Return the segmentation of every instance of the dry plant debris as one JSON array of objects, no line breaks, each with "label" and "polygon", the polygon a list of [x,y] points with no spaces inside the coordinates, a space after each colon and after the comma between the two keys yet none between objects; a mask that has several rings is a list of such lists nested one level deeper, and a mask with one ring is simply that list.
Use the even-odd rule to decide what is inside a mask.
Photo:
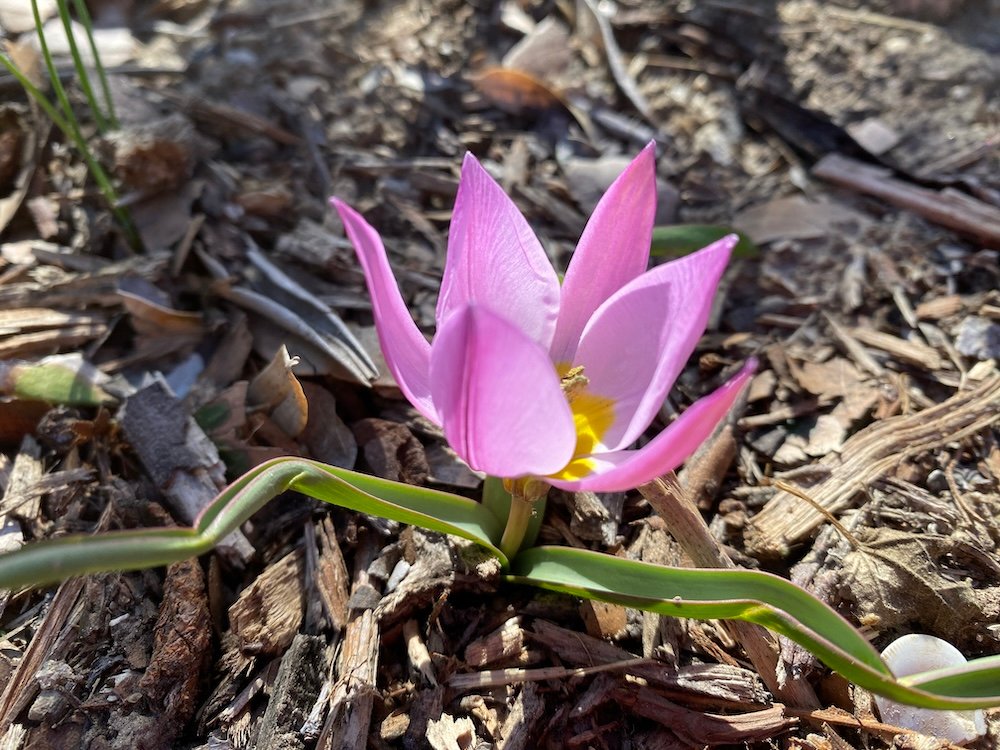
[{"label": "dry plant debris", "polygon": [[[75,154],[4,75],[0,87],[0,550],[67,533],[187,523],[229,478],[274,456],[293,454],[476,496],[482,481],[404,401],[384,366],[356,258],[324,201],[336,193],[381,227],[412,316],[430,334],[462,152],[472,149],[525,212],[555,263],[564,264],[597,198],[629,157],[651,140],[658,142],[658,222],[723,223],[742,229],[763,248],[728,271],[708,333],[660,414],[665,422],[715,384],[727,366],[754,353],[764,362],[742,407],[678,476],[672,499],[709,519],[718,554],[697,563],[762,567],[790,576],[867,628],[877,645],[915,629],[949,639],[970,657],[1000,652],[1000,429],[997,106],[1000,24],[988,3],[890,0],[679,3],[413,0],[387,4],[188,0],[130,4],[90,1],[123,127],[94,148],[118,180],[146,252],[131,252]],[[162,570],[69,580],[53,592],[5,592],[0,599],[0,732],[4,747],[183,748],[677,748],[731,745],[822,749],[948,746],[877,721],[868,696],[819,671],[808,653],[714,623],[676,621],[502,585],[496,568],[456,541],[288,497],[263,510],[213,555]],[[553,495],[540,539],[669,565],[693,562],[656,516],[657,498],[634,493]],[[23,2],[0,0],[4,44],[24,69],[38,68],[37,41]],[[998,744],[1000,719],[994,711],[982,749]],[[51,2],[37,4],[51,30],[62,29]],[[772,485],[774,478],[792,484],[823,510]]]}]

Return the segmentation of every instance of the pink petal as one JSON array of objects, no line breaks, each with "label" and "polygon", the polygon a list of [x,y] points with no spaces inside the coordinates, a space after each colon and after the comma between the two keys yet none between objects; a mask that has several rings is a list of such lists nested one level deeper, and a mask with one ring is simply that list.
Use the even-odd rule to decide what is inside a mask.
[{"label": "pink petal", "polygon": [[553,486],[570,491],[612,492],[629,490],[673,470],[691,455],[712,433],[717,425],[730,409],[756,368],[756,361],[751,359],[736,376],[711,394],[697,401],[647,445],[638,450],[624,450],[590,456],[583,461],[589,462],[592,473],[576,481],[547,479]]},{"label": "pink petal", "polygon": [[562,301],[553,344],[550,350],[553,361],[560,363],[571,363],[584,327],[600,305],[623,286],[645,271],[648,264],[657,197],[655,179],[655,144],[649,143],[604,194],[590,218],[573,255],[564,280]]},{"label": "pink petal", "polygon": [[373,307],[373,312],[382,350],[389,368],[406,398],[426,417],[436,423],[441,422],[432,401],[429,379],[430,363],[430,346],[411,318],[393,276],[381,238],[362,216],[341,200],[332,197],[331,204],[337,211],[344,225],[347,234],[355,249],[364,272]]},{"label": "pink petal", "polygon": [[431,384],[434,401],[441,415],[445,434],[450,444],[473,468],[501,477],[550,474],[564,467],[572,455],[577,440],[573,419],[557,375],[546,351],[515,325],[481,306],[467,306],[449,316],[439,328],[433,343],[431,357]]},{"label": "pink petal", "polygon": [[537,238],[516,206],[471,154],[466,153],[449,234],[447,256],[437,309],[439,327],[455,312],[473,303],[501,314],[547,350],[551,341],[559,308],[560,291],[558,278]]},{"label": "pink petal", "polygon": [[636,440],[652,421],[673,383],[693,351],[706,325],[717,285],[738,237],[731,235],[695,253],[654,268],[626,285],[600,307],[585,329],[573,363],[584,367],[583,373],[589,380],[588,390],[595,395],[611,398],[614,402],[615,420],[600,441],[611,450],[623,448]]}]

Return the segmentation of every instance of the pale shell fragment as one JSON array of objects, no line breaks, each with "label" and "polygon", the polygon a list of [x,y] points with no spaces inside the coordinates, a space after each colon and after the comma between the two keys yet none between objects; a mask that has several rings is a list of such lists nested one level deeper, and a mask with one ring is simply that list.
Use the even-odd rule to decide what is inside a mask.
[{"label": "pale shell fragment", "polygon": [[[874,696],[875,701],[883,722],[922,733],[946,739],[954,743],[968,743],[984,735],[987,731],[984,710],[958,711],[923,709],[897,703],[881,696]],[[903,677],[920,672],[941,668],[960,666],[968,661],[960,651],[947,641],[926,634],[908,634],[894,641],[883,650],[881,656],[896,677]]]}]

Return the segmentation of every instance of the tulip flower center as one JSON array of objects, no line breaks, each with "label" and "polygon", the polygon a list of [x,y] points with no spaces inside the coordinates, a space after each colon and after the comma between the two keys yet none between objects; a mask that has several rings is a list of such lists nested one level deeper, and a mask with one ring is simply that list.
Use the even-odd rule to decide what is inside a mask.
[{"label": "tulip flower center", "polygon": [[584,373],[584,367],[559,364],[556,369],[561,378],[561,385],[571,409],[577,434],[577,442],[573,457],[566,467],[552,476],[559,479],[568,480],[578,479],[593,473],[595,463],[590,456],[602,441],[604,435],[614,420],[614,403],[612,399],[589,392],[589,380]]}]

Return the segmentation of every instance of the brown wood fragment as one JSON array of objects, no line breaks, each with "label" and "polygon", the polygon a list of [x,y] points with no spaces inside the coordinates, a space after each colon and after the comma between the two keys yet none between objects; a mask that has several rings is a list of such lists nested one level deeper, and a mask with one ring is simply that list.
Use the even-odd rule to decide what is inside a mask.
[{"label": "brown wood fragment", "polygon": [[501,741],[497,745],[505,750],[520,750],[534,746],[530,744],[536,726],[544,714],[545,706],[545,701],[537,685],[533,682],[525,683],[515,700],[514,705],[500,728]]},{"label": "brown wood fragment", "polygon": [[49,658],[58,636],[63,630],[86,582],[86,578],[75,578],[61,584],[39,627],[24,653],[13,674],[8,680],[0,697],[0,733],[6,732],[19,714],[25,709],[34,697],[38,687],[33,678],[44,662]]},{"label": "brown wood fragment", "polygon": [[918,304],[914,311],[917,318],[927,320],[939,320],[957,314],[964,309],[966,302],[962,296],[955,294],[935,297]]},{"label": "brown wood fragment", "polygon": [[627,612],[624,606],[589,600],[584,600],[580,605],[581,616],[588,633],[598,638],[613,640],[620,638],[625,634],[627,625]]},{"label": "brown wood fragment", "polygon": [[44,469],[41,459],[41,447],[33,437],[26,435],[23,439],[18,453],[14,460],[3,496],[0,500],[0,517],[8,515],[21,520],[30,525],[33,529],[38,530],[40,505],[43,492],[41,485]]},{"label": "brown wood fragment", "polygon": [[253,746],[270,750],[302,750],[305,746],[300,731],[315,700],[320,691],[325,671],[325,643],[322,637],[299,634],[293,638],[290,646],[283,656],[271,690],[270,698]]},{"label": "brown wood fragment", "polygon": [[365,460],[373,473],[384,478],[409,484],[422,485],[426,480],[429,473],[429,467],[422,446],[405,425],[378,418],[366,418],[355,423],[352,428]]},{"label": "brown wood fragment", "polygon": [[349,575],[344,558],[337,539],[333,523],[329,517],[325,517],[317,526],[317,533],[319,540],[319,550],[315,581],[328,618],[338,632],[347,624],[349,592],[348,585]]},{"label": "brown wood fragment", "polygon": [[571,505],[570,530],[581,539],[592,541],[601,541],[607,546],[612,546],[617,538],[625,493],[607,493],[575,492]]},{"label": "brown wood fragment", "polygon": [[178,94],[162,90],[161,95],[169,99],[176,105],[184,108],[192,118],[209,124],[265,136],[280,144],[291,145],[299,145],[302,139],[267,119],[247,111],[218,102],[212,102],[201,97]]},{"label": "brown wood fragment", "polygon": [[649,688],[628,685],[620,688],[614,693],[622,705],[632,712],[666,726],[683,740],[695,746],[744,743],[769,740],[795,727],[798,723],[797,719],[786,714],[785,707],[779,704],[763,710],[731,715],[719,715],[694,711],[673,703]]},{"label": "brown wood fragment", "polygon": [[409,721],[403,739],[403,746],[405,750],[424,750],[427,746],[427,734],[431,721],[439,719],[442,715],[444,703],[445,690],[443,686],[438,686],[418,691],[409,708]]},{"label": "brown wood fragment", "polygon": [[295,551],[272,564],[245,589],[229,610],[229,616],[232,630],[239,640],[239,648],[244,653],[277,655],[286,649],[301,626],[303,615],[303,569],[302,552]]},{"label": "brown wood fragment", "polygon": [[824,314],[824,318],[829,326],[832,335],[839,341],[846,351],[860,367],[877,377],[883,376],[886,372],[884,367],[876,361],[872,355],[842,326],[830,316]]},{"label": "brown wood fragment", "polygon": [[[362,750],[366,747],[376,694],[376,672],[379,656],[379,625],[373,609],[365,608],[352,614],[345,630],[341,653],[337,666],[337,680],[334,687],[326,723],[316,745],[317,750]],[[369,540],[356,554],[352,598],[360,589],[372,589],[367,570],[377,551]]]},{"label": "brown wood fragment", "polygon": [[546,667],[530,669],[513,668],[488,670],[478,672],[452,675],[448,682],[448,686],[457,691],[482,690],[502,686],[541,681],[562,680],[581,677],[608,672],[621,671],[631,672],[651,660],[635,658],[587,667],[572,668],[560,667]]},{"label": "brown wood fragment", "polygon": [[155,708],[157,738],[169,744],[193,716],[198,703],[201,681],[208,666],[211,655],[212,629],[205,585],[205,577],[198,560],[188,560],[168,566],[162,602],[155,628],[153,649],[149,664],[139,684],[140,689]]},{"label": "brown wood fragment", "polygon": [[[809,495],[830,513],[836,514],[845,509],[859,492],[906,460],[976,433],[1000,421],[1000,377],[994,376],[980,383],[973,389],[959,392],[945,401],[915,414],[893,417],[876,422],[848,439],[839,454],[830,455],[820,460],[819,465],[830,471],[827,477],[809,489]],[[785,556],[794,544],[802,541],[825,521],[825,515],[787,492],[779,492],[747,523],[746,544],[752,554],[768,557]]]},{"label": "brown wood fragment", "polygon": [[850,330],[850,334],[861,343],[883,351],[900,360],[932,372],[941,369],[944,361],[936,350],[919,342],[905,340],[887,333],[864,327],[856,327]]},{"label": "brown wood fragment", "polygon": [[403,636],[406,644],[407,656],[412,667],[424,677],[428,684],[437,686],[437,679],[432,661],[429,652],[420,632],[420,627],[415,619],[409,619],[403,625]]},{"label": "brown wood fragment", "polygon": [[520,659],[525,649],[525,633],[522,626],[520,617],[513,617],[504,622],[500,627],[485,636],[469,643],[464,652],[464,660],[470,667],[482,667],[492,664],[515,662]]},{"label": "brown wood fragment", "polygon": [[813,168],[813,174],[845,188],[881,198],[893,204],[914,212],[931,221],[991,243],[1000,243],[1000,209],[966,195],[952,188],[937,191],[917,186],[891,176],[891,170],[873,166],[836,154],[831,154],[822,158]]}]

